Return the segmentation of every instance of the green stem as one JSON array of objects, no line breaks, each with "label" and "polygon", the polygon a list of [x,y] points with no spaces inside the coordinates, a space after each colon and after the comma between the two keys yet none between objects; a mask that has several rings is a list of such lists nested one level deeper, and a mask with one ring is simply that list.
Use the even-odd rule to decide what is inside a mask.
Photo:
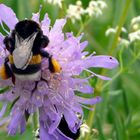
[{"label": "green stem", "polygon": [[119,36],[121,32],[121,30],[124,24],[125,20],[126,19],[129,7],[132,0],[127,0],[126,3],[126,4],[121,17],[119,22],[117,31],[114,37],[113,41],[109,54],[112,54],[117,47]]},{"label": "green stem", "polygon": [[81,20],[81,27],[79,31],[76,36],[79,36],[88,25],[91,21],[92,19],[93,18],[89,18],[89,20],[88,18],[84,24]]},{"label": "green stem", "polygon": [[125,90],[123,90],[123,92],[122,96],[125,110],[127,117],[130,111],[129,106],[129,105],[127,97]]},{"label": "green stem", "polygon": [[38,112],[34,113],[32,117],[33,125],[33,130],[36,131],[37,130],[39,126],[38,125],[38,113],[36,113]]}]

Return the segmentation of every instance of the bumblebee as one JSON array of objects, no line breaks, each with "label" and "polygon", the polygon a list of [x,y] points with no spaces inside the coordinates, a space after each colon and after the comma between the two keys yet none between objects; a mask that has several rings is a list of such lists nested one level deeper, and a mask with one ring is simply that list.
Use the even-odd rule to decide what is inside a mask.
[{"label": "bumblebee", "polygon": [[41,29],[40,25],[36,22],[32,20],[22,20],[24,21],[19,21],[15,26],[15,28],[11,33],[10,35],[5,37],[4,41],[3,41],[7,50],[8,50],[10,55],[6,58],[4,64],[0,70],[0,77],[3,79],[7,79],[11,77],[14,77],[21,80],[36,80],[41,74],[41,64],[42,58],[47,58],[49,63],[49,70],[54,73],[55,72],[60,72],[61,68],[58,62],[54,59],[52,57],[48,52],[43,50],[49,43],[49,40],[47,36],[43,35],[43,31]]}]

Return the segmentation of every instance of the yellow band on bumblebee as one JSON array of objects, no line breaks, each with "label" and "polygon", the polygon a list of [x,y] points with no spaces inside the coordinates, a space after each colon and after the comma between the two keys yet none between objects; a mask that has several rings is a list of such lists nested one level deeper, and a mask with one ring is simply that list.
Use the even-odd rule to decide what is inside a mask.
[{"label": "yellow band on bumblebee", "polygon": [[54,72],[56,73],[60,73],[61,69],[61,67],[57,60],[56,60],[52,58],[51,61],[51,62],[53,66]]},{"label": "yellow band on bumblebee", "polygon": [[33,55],[33,56],[29,64],[36,64],[41,63],[42,59],[41,55]]},{"label": "yellow band on bumblebee", "polygon": [[9,76],[7,74],[5,66],[3,65],[0,69],[0,79],[1,79],[5,80],[9,78]]},{"label": "yellow band on bumblebee", "polygon": [[[33,55],[31,60],[29,64],[36,64],[41,63],[42,58],[41,55]],[[13,56],[11,55],[9,55],[9,62],[12,64],[14,64]]]}]

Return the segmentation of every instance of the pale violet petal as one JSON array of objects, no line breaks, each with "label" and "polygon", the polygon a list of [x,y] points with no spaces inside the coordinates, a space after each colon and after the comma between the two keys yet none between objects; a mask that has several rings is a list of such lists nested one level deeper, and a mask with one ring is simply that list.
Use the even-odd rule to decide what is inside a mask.
[{"label": "pale violet petal", "polygon": [[41,23],[41,27],[43,31],[43,34],[48,36],[49,32],[50,24],[50,20],[47,13],[46,13],[44,17],[44,18]]},{"label": "pale violet petal", "polygon": [[0,47],[3,47],[3,43],[4,37],[0,32]]},{"label": "pale violet petal", "polygon": [[85,65],[87,65],[87,67],[96,67],[103,68],[112,69],[116,67],[116,65],[117,67],[119,63],[118,63],[117,59],[113,58],[115,57],[109,56],[99,55],[97,56],[93,56],[88,59],[85,61]]},{"label": "pale violet petal", "polygon": [[0,22],[2,22],[2,21],[8,26],[10,30],[13,30],[15,26],[18,21],[18,20],[15,14],[12,9],[3,4],[0,4]]},{"label": "pale violet petal", "polygon": [[80,103],[89,105],[87,104],[92,105],[93,105],[101,101],[101,97],[88,98],[78,97],[77,95],[76,100]]},{"label": "pale violet petal", "polygon": [[5,112],[7,107],[7,103],[4,103],[2,108],[0,112],[0,118],[3,117],[3,116]]},{"label": "pale violet petal", "polygon": [[49,42],[50,47],[54,46],[55,47],[56,45],[56,49],[58,45],[64,41],[64,33],[63,35],[62,30],[66,22],[66,19],[59,19],[57,20],[56,21],[54,25],[50,31],[49,36],[50,44]]},{"label": "pale violet petal", "polygon": [[38,12],[39,13],[34,13],[32,14],[32,18],[31,19],[36,22],[39,23],[40,23],[39,19],[40,17],[40,13]]}]

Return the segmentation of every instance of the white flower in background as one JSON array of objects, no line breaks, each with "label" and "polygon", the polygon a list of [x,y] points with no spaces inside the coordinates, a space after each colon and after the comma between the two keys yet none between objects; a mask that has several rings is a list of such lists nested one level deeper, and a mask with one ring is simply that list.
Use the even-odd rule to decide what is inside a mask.
[{"label": "white flower in background", "polygon": [[140,16],[136,16],[138,17],[134,17],[131,21],[131,25],[138,23],[140,23]]},{"label": "white flower in background", "polygon": [[98,0],[100,1],[91,1],[90,0],[89,5],[85,11],[89,16],[94,16],[98,17],[98,16],[102,15],[102,10],[106,7],[107,7],[106,3],[104,1]]},{"label": "white flower in background", "polygon": [[89,6],[85,9],[82,7],[82,3],[81,0],[78,0],[75,5],[71,4],[69,6],[67,11],[67,15],[70,19],[71,17],[72,22],[75,22],[75,20],[81,20],[81,16],[85,14],[88,14],[91,18],[91,16],[95,16],[97,17],[101,15],[102,15],[102,10],[106,7],[107,7],[106,3],[103,1],[102,0],[94,1],[93,0],[89,2]]},{"label": "white flower in background", "polygon": [[119,44],[124,46],[127,47],[129,46],[130,42],[129,40],[122,38],[120,38],[119,43]]},{"label": "white flower in background", "polygon": [[99,135],[99,131],[98,130],[93,128],[92,130],[86,123],[83,123],[80,127],[80,138],[84,138],[86,134],[91,133],[92,135],[97,136]]},{"label": "white flower in background", "polygon": [[[105,33],[105,36],[109,36],[116,33],[118,29],[118,26],[114,28],[108,28]],[[122,46],[128,47],[130,43],[130,41],[121,37],[119,37],[119,45],[124,45]],[[121,30],[121,32],[125,33],[129,32],[125,29],[127,28],[122,27]]]},{"label": "white flower in background", "polygon": [[106,8],[107,6],[107,5],[104,1],[100,0],[97,1],[97,6],[98,6],[102,9]]},{"label": "white flower in background", "polygon": [[64,0],[44,0],[51,4],[58,5],[61,9],[62,7],[62,1]]},{"label": "white flower in background", "polygon": [[114,28],[108,28],[105,33],[105,36],[109,36],[111,34],[115,34],[116,33],[116,29]]},{"label": "white flower in background", "polygon": [[80,127],[80,137],[83,138],[84,138],[86,134],[91,132],[89,126],[85,123],[83,123]]},{"label": "white flower in background", "polygon": [[92,131],[92,132],[94,136],[98,136],[99,135],[99,131],[98,130],[93,128]]},{"label": "white flower in background", "polygon": [[140,40],[140,29],[136,31],[129,34],[130,43],[131,42],[132,42]]},{"label": "white flower in background", "polygon": [[131,26],[130,26],[132,30],[132,31],[136,31],[136,30],[140,29],[140,16],[136,16],[138,17],[134,17],[131,21],[131,25],[130,23]]},{"label": "white flower in background", "polygon": [[[105,33],[106,36],[108,36],[112,34],[115,34],[117,32],[118,28],[118,26],[114,28],[108,28]],[[126,28],[122,27],[121,31],[124,33],[128,33],[127,32]]]},{"label": "white flower in background", "polygon": [[134,17],[131,21],[130,28],[131,26],[131,31],[128,36],[129,36],[129,38],[130,42],[139,41],[140,39],[140,16],[136,16],[138,17]]},{"label": "white flower in background", "polygon": [[80,0],[76,2],[76,5],[70,4],[67,10],[67,16],[73,21],[71,22],[75,22],[75,20],[81,20],[81,17],[84,13],[84,8],[82,7],[82,3]]},{"label": "white flower in background", "polygon": [[[139,27],[136,31],[135,29],[134,31],[129,33],[128,32],[126,29],[127,28],[122,27],[121,32],[125,33],[128,33],[128,37],[128,40],[121,37],[119,38],[119,42],[120,44],[126,46],[127,48],[129,44],[135,41],[139,41],[140,39],[140,25]],[[114,28],[108,28],[105,33],[105,36],[110,36],[111,34],[115,34],[117,31],[118,27]],[[132,19],[131,24],[131,25],[134,24],[136,25],[139,21],[140,23],[140,16],[136,18],[134,18]]]}]

